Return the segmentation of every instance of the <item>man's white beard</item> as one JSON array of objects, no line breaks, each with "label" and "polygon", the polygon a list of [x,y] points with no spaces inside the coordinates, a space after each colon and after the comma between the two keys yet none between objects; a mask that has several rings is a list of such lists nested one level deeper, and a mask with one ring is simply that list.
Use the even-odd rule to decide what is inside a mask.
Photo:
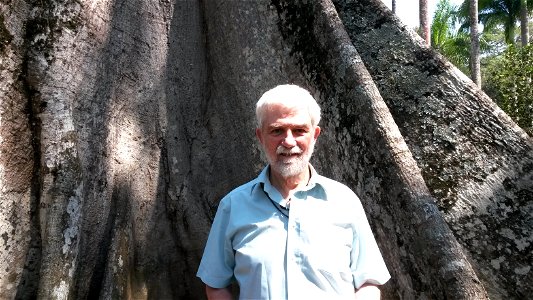
[{"label": "man's white beard", "polygon": [[[286,154],[301,154],[297,156],[289,156],[285,157],[279,155],[273,158],[267,155],[268,162],[275,171],[279,173],[282,177],[286,178],[298,175],[306,171],[308,167],[308,164],[314,149],[314,142],[311,142],[305,154],[300,147],[296,146],[290,149],[287,148],[281,145],[279,145],[276,152],[279,154],[285,153]],[[277,157],[280,157],[280,160],[276,160]]]}]

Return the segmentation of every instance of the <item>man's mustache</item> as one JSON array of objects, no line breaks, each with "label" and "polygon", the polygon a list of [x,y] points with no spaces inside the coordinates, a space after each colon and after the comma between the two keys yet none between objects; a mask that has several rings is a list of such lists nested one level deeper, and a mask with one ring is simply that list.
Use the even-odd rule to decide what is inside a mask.
[{"label": "man's mustache", "polygon": [[276,150],[276,154],[292,155],[293,154],[302,154],[303,152],[303,151],[300,147],[296,146],[291,148],[287,148],[282,145],[279,145]]}]

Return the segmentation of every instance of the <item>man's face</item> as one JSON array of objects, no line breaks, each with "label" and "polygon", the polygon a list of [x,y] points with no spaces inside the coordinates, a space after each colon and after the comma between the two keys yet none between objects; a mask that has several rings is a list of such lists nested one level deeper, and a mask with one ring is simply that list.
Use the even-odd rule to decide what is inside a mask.
[{"label": "man's face", "polygon": [[313,151],[316,140],[320,133],[320,127],[316,126],[312,126],[310,116],[307,109],[301,106],[286,106],[282,104],[271,104],[265,108],[262,127],[255,130],[256,134],[260,141],[273,171],[285,178],[299,175],[307,171],[308,163]]}]

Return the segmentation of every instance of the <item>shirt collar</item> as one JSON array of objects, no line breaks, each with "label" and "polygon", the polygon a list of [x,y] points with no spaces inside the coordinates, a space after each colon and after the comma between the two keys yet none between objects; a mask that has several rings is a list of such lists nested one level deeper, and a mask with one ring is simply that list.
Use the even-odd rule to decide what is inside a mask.
[{"label": "shirt collar", "polygon": [[[269,179],[270,165],[267,165],[262,171],[259,175],[257,179],[259,183],[262,183],[263,190],[275,201],[280,202],[284,200],[278,190],[271,184]],[[314,188],[318,185],[320,185],[319,179],[320,175],[319,175],[311,164],[309,164],[310,172],[311,172],[309,182],[301,191],[308,191]]]}]

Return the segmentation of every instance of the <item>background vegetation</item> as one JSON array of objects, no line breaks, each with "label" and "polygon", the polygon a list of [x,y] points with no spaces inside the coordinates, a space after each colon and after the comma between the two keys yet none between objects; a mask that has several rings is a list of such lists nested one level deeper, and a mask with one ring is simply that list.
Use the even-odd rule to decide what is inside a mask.
[{"label": "background vegetation", "polygon": [[[524,4],[530,17],[533,6],[533,1],[507,0],[479,0],[479,23],[483,26],[479,37],[480,43],[482,87],[487,94],[531,136],[533,132],[533,89],[532,85],[533,69],[533,48],[528,41],[524,42],[520,35],[521,29],[520,7]],[[440,0],[434,15],[431,31],[431,45],[464,73],[470,76],[470,39],[469,35],[470,21],[468,16],[469,0],[465,0],[460,6],[456,7],[447,0]],[[527,17],[529,32],[531,32],[533,25],[530,18]]]}]

